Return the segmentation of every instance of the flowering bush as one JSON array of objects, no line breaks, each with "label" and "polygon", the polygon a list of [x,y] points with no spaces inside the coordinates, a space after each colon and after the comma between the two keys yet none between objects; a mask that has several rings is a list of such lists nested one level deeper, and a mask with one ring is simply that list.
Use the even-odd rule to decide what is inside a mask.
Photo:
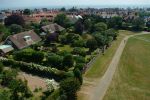
[{"label": "flowering bush", "polygon": [[48,79],[45,81],[47,85],[47,89],[51,92],[54,90],[58,89],[59,88],[59,84],[53,79],[49,80],[51,79]]}]

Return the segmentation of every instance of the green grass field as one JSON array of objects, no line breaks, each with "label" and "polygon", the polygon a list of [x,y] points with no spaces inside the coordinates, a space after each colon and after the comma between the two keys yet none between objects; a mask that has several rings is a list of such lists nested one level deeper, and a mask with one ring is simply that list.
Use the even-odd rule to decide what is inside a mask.
[{"label": "green grass field", "polygon": [[91,68],[85,73],[85,77],[93,78],[97,78],[102,76],[105,72],[107,69],[107,68],[109,65],[118,47],[122,39],[127,35],[135,34],[137,34],[129,31],[120,30],[119,33],[118,39],[112,43],[111,47],[107,50],[106,49],[105,55],[102,55],[98,56],[98,57],[95,61]]},{"label": "green grass field", "polygon": [[[104,98],[104,100],[150,100],[150,42],[147,41],[150,41],[150,35],[142,35],[140,36],[133,37],[129,39],[125,48],[122,56],[118,67],[116,71],[112,82]],[[142,41],[141,39],[142,37]]]}]

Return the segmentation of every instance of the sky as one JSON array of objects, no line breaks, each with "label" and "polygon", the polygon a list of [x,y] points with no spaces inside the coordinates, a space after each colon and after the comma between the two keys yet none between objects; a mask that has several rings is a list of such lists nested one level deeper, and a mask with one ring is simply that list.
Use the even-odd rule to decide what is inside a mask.
[{"label": "sky", "polygon": [[89,6],[94,6],[94,5],[98,6],[111,5],[137,5],[137,6],[142,5],[150,5],[150,0],[0,0],[0,8],[6,8],[4,9],[11,8],[17,8],[32,7],[40,7],[55,6],[80,6],[82,5],[87,6],[91,7]]}]

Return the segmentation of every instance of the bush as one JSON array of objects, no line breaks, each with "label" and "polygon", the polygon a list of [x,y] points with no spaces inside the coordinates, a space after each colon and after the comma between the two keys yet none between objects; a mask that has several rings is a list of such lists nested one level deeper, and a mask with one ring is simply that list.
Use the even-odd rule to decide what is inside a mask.
[{"label": "bush", "polygon": [[85,63],[76,63],[75,69],[76,68],[77,68],[81,71],[82,71],[84,66],[85,66]]},{"label": "bush", "polygon": [[59,68],[57,69],[64,69],[62,68],[61,68],[63,59],[64,58],[60,56],[52,53],[48,55],[47,59],[47,63],[53,67]]},{"label": "bush", "polygon": [[44,58],[44,53],[40,52],[41,51],[36,51],[32,49],[23,49],[25,50],[15,52],[13,58],[18,61],[32,62],[34,62],[38,63],[42,62],[42,61]]},{"label": "bush", "polygon": [[85,58],[81,56],[74,56],[74,61],[75,59],[76,63],[85,63]]},{"label": "bush", "polygon": [[86,56],[86,51],[83,49],[79,47],[75,47],[72,52],[73,54],[77,55]]},{"label": "bush", "polygon": [[73,57],[71,54],[67,54],[69,55],[64,56],[63,62],[63,66],[65,66],[69,68],[73,66],[74,62]]},{"label": "bush", "polygon": [[74,43],[72,45],[72,46],[77,47],[85,47],[85,41],[83,40],[78,40],[74,41]]}]

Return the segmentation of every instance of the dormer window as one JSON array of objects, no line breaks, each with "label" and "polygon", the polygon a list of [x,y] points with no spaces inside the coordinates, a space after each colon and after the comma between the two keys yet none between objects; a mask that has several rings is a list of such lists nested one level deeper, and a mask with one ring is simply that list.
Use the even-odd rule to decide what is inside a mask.
[{"label": "dormer window", "polygon": [[32,36],[25,36],[23,37],[25,41],[29,41],[32,40],[31,37]]}]

